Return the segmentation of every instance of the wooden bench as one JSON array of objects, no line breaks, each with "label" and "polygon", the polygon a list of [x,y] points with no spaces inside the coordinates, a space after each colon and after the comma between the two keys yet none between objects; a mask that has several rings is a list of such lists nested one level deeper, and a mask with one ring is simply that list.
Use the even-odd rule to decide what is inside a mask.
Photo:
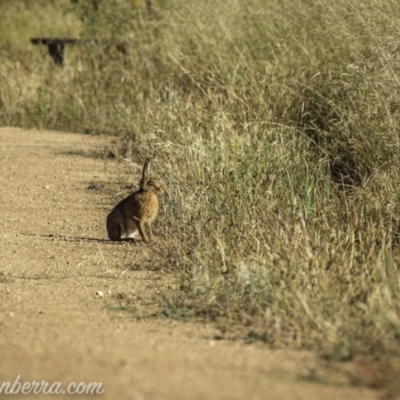
[{"label": "wooden bench", "polygon": [[96,44],[98,40],[94,39],[87,39],[65,38],[31,38],[30,40],[32,44],[37,45],[44,45],[48,46],[48,50],[49,54],[52,58],[55,64],[62,67],[64,64],[64,53],[65,45],[90,44]]}]

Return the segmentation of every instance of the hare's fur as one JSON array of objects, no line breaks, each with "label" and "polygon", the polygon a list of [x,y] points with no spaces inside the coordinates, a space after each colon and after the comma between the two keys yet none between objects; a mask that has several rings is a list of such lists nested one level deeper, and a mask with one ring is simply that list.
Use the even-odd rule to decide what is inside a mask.
[{"label": "hare's fur", "polygon": [[[142,177],[139,190],[130,195],[117,204],[107,217],[106,225],[109,239],[113,241],[120,241],[123,239],[133,239],[139,232],[144,242],[150,242],[153,237],[151,228],[151,224],[157,215],[159,206],[157,195],[164,190],[164,184],[146,175],[149,161],[146,161],[143,168]],[[148,229],[148,238],[145,232],[145,225]]]}]

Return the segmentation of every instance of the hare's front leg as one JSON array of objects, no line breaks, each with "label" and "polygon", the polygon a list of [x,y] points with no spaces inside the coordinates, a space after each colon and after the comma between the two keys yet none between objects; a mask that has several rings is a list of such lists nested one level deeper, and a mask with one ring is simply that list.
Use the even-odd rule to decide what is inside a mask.
[{"label": "hare's front leg", "polygon": [[148,240],[145,234],[144,229],[144,223],[142,219],[140,219],[137,223],[138,228],[143,241],[143,242],[148,243]]},{"label": "hare's front leg", "polygon": [[148,231],[149,241],[152,241],[153,239],[153,235],[152,231],[151,222],[148,222],[147,225],[148,227]]}]

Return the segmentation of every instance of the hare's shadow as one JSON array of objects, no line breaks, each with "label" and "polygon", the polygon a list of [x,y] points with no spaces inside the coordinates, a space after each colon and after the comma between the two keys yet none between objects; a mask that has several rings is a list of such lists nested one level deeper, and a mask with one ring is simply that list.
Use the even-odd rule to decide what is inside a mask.
[{"label": "hare's shadow", "polygon": [[126,239],[122,239],[119,241],[112,241],[108,239],[104,239],[85,237],[76,236],[74,237],[66,236],[51,234],[39,234],[25,233],[22,235],[40,237],[51,239],[57,239],[69,242],[76,242],[81,241],[94,242],[108,244],[121,244],[125,242],[132,243],[136,243],[138,242],[134,239],[130,238]]}]

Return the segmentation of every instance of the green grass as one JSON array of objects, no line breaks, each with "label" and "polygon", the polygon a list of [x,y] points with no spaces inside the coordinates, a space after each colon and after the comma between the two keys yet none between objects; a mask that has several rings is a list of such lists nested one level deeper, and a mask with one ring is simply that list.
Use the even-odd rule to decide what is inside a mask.
[{"label": "green grass", "polygon": [[[92,1],[69,2],[1,2],[0,11],[7,16],[7,26],[1,25],[0,104],[0,124],[118,135],[125,143],[126,154],[154,156],[153,168],[169,187],[164,202],[166,213],[157,220],[166,242],[161,243],[156,262],[176,276],[176,287],[158,299],[164,315],[214,321],[225,330],[242,327],[244,334],[275,346],[313,349],[331,359],[346,360],[359,354],[398,355],[400,348],[399,264],[400,182],[399,161],[399,33],[400,3],[394,0],[335,1],[331,4],[322,1],[260,0],[234,1],[153,1],[152,10],[130,1],[98,1],[97,12]],[[104,44],[67,48],[67,62],[63,70],[53,65],[45,50],[29,45],[29,36],[66,35],[103,38]],[[125,44],[125,54],[119,52],[114,43]],[[25,11],[17,17],[19,7]]]}]

